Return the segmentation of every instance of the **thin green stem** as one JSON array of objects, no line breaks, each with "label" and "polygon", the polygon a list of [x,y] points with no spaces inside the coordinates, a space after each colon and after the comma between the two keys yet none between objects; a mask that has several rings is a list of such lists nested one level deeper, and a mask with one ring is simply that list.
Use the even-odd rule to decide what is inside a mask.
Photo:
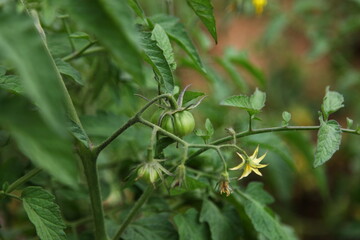
[{"label": "thin green stem", "polygon": [[68,35],[68,39],[72,49],[72,51],[75,51],[75,45],[73,40],[70,35],[71,35],[71,30],[69,25],[67,21],[68,16],[63,16],[62,19],[62,21],[64,25],[66,31]]},{"label": "thin green stem", "polygon": [[249,112],[249,119],[248,128],[248,132],[252,132],[252,116]]},{"label": "thin green stem", "polygon": [[218,147],[216,150],[219,156],[223,163],[224,167],[224,171],[227,171],[227,163],[224,157],[223,156],[223,155],[220,149]]},{"label": "thin green stem", "polygon": [[137,201],[129,213],[126,217],[124,221],[119,228],[113,239],[113,240],[117,240],[119,239],[126,228],[131,222],[140,209],[143,205],[148,199],[154,190],[154,187],[151,185],[149,185],[142,195]]},{"label": "thin green stem", "polygon": [[40,168],[34,168],[23,176],[18,179],[14,182],[6,189],[6,193],[10,193],[15,190],[22,185],[28,181],[33,177],[38,174],[38,173],[42,171]]},{"label": "thin green stem", "polygon": [[94,45],[94,44],[98,42],[96,41],[92,41],[90,42],[82,48],[81,49],[70,54],[62,58],[63,61],[70,61],[79,57],[88,49]]}]

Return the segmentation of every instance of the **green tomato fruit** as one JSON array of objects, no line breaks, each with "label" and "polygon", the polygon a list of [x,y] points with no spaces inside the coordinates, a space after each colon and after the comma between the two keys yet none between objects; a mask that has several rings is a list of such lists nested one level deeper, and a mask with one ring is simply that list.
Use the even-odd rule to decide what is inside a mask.
[{"label": "green tomato fruit", "polygon": [[182,111],[176,113],[172,115],[166,115],[163,119],[161,126],[163,128],[167,131],[181,137],[185,136],[189,134],[194,130],[195,126],[195,121],[193,115],[188,111]]},{"label": "green tomato fruit", "polygon": [[153,168],[146,166],[148,165],[144,165],[140,167],[137,172],[138,178],[142,178],[146,180],[147,182],[154,183],[158,179],[158,175],[157,171]]}]

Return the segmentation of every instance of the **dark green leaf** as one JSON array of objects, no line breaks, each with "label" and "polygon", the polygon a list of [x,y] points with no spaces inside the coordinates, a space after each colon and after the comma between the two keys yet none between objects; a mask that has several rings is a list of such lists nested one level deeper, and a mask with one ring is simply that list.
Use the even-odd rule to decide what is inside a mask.
[{"label": "dark green leaf", "polygon": [[185,181],[181,187],[176,187],[171,189],[170,191],[170,195],[174,196],[189,192],[197,189],[203,189],[207,187],[208,186],[204,183],[192,177],[188,176],[186,176]]},{"label": "dark green leaf", "polygon": [[74,121],[70,120],[69,121],[69,129],[73,136],[81,142],[87,147],[89,147],[89,141],[90,141],[87,135],[86,134]]},{"label": "dark green leaf", "polygon": [[257,88],[251,97],[244,95],[233,96],[226,99],[221,102],[221,105],[237,107],[244,110],[248,111],[250,115],[253,115],[261,111],[261,109],[265,106],[266,94],[258,89]]},{"label": "dark green leaf", "polygon": [[145,20],[146,17],[144,12],[141,7],[137,1],[138,0],[127,0],[128,5],[129,5],[138,16]]},{"label": "dark green leaf", "polygon": [[234,235],[228,218],[226,218],[217,206],[212,202],[206,199],[203,202],[202,208],[200,214],[200,222],[204,222],[208,223],[210,228],[211,234],[211,239],[214,240],[221,240],[225,239],[229,240],[232,239],[236,239]]},{"label": "dark green leaf", "polygon": [[198,219],[198,213],[195,209],[191,208],[186,211],[186,212],[181,214],[177,214],[174,218],[175,225],[177,226],[179,235],[179,240],[187,240],[191,239],[202,240],[208,240],[209,238],[205,223],[200,223]]},{"label": "dark green leaf", "polygon": [[183,100],[183,105],[197,98],[205,95],[204,93],[200,92],[191,91],[187,91],[184,93]]},{"label": "dark green leaf", "polygon": [[155,40],[156,40],[158,46],[163,50],[163,54],[165,57],[172,71],[173,69],[173,72],[176,68],[176,62],[175,62],[173,50],[169,39],[164,29],[159,24],[155,24],[154,28],[152,32],[152,39]]},{"label": "dark green leaf", "polygon": [[22,84],[26,94],[32,99],[39,108],[42,115],[49,125],[61,133],[65,129],[64,98],[61,83],[61,78],[49,53],[42,39],[34,25],[33,20],[30,16],[25,13],[20,13],[13,11],[0,11],[0,22],[5,23],[0,25],[0,54],[4,54],[7,58],[11,60],[20,74]]},{"label": "dark green leaf", "polygon": [[19,76],[13,75],[7,75],[3,76],[0,76],[0,88],[1,88],[18,93],[22,93],[23,91],[23,89]]},{"label": "dark green leaf", "polygon": [[30,220],[35,226],[37,234],[41,240],[66,240],[67,238],[64,232],[65,226],[62,220],[59,207],[55,202],[55,197],[40,187],[28,187],[23,190],[21,197],[23,201],[23,205],[26,212]]},{"label": "dark green leaf", "polygon": [[97,39],[109,49],[114,56],[119,66],[124,70],[130,73],[136,80],[141,81],[144,79],[140,60],[140,52],[136,44],[137,42],[134,32],[135,32],[135,25],[131,24],[130,14],[130,10],[124,1],[111,1],[113,0],[101,1],[97,0],[93,1],[77,0],[79,1],[68,0],[64,6],[64,7],[74,14],[72,15],[78,23],[87,31],[96,35]]},{"label": "dark green leaf", "polygon": [[84,84],[80,74],[72,65],[60,59],[56,59],[55,62],[60,73],[64,75],[68,76],[74,80],[76,82],[81,85],[83,85]]},{"label": "dark green leaf", "polygon": [[195,13],[201,20],[208,30],[214,39],[217,44],[217,38],[216,23],[213,11],[213,7],[210,0],[187,0],[188,3]]},{"label": "dark green leaf", "polygon": [[169,37],[180,45],[189,55],[198,68],[205,72],[202,62],[198,53],[196,49],[190,39],[183,25],[183,24],[180,23],[178,18],[172,16],[162,15],[158,15],[151,18],[151,21],[160,25],[165,30]]},{"label": "dark green leaf", "polygon": [[331,120],[326,122],[321,119],[323,118],[320,118],[320,123],[321,123],[318,135],[317,145],[315,154],[314,167],[317,167],[323,164],[331,158],[334,153],[338,150],[341,142],[341,131],[340,126],[335,120]]},{"label": "dark green leaf", "polygon": [[326,94],[323,100],[322,109],[324,115],[324,119],[326,120],[330,114],[335,112],[344,106],[343,104],[344,100],[343,96],[337,92],[328,90],[330,89],[329,88],[328,86],[326,89]]},{"label": "dark green leaf", "polygon": [[7,69],[5,67],[1,66],[0,67],[0,77],[5,75],[7,71]]},{"label": "dark green leaf", "polygon": [[174,88],[174,81],[173,77],[172,72],[166,58],[165,58],[163,50],[157,45],[157,42],[151,39],[151,32],[141,32],[141,45],[144,51],[146,56],[146,60],[151,64],[155,72],[160,79],[160,84],[161,88],[164,93],[171,93]]}]

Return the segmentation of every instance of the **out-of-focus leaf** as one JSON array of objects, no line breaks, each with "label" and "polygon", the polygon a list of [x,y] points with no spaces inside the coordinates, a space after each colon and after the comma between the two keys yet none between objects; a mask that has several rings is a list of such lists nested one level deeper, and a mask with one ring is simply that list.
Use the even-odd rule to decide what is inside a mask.
[{"label": "out-of-focus leaf", "polygon": [[127,0],[128,5],[129,5],[138,16],[145,20],[145,14],[141,7],[137,1],[138,0]]},{"label": "out-of-focus leaf", "polygon": [[185,50],[196,65],[201,71],[206,72],[203,65],[199,55],[196,49],[190,39],[185,30],[185,27],[180,23],[178,18],[172,16],[164,15],[157,15],[151,18],[150,18],[152,22],[159,24],[166,32],[170,38],[179,44],[179,46]]},{"label": "out-of-focus leaf", "polygon": [[344,106],[343,104],[344,100],[343,96],[339,93],[334,91],[330,91],[328,86],[326,89],[326,94],[323,100],[322,109],[322,111],[324,115],[324,119],[326,120],[330,114],[335,112]]},{"label": "out-of-focus leaf", "polygon": [[291,120],[291,113],[290,113],[286,111],[285,110],[282,114],[283,121],[282,125],[285,126],[287,126],[288,125],[290,120]]},{"label": "out-of-focus leaf", "polygon": [[87,147],[89,147],[89,139],[85,132],[73,121],[69,120],[69,129],[70,131],[73,135],[76,138],[81,142]]},{"label": "out-of-focus leaf", "polygon": [[64,75],[68,76],[74,80],[77,83],[81,85],[83,85],[84,84],[80,74],[77,70],[68,63],[60,59],[56,59],[55,62],[60,73]]},{"label": "out-of-focus leaf", "polygon": [[242,75],[240,73],[236,68],[232,62],[225,58],[218,58],[217,61],[226,71],[230,77],[239,88],[239,90],[243,92],[247,92],[248,91],[248,87],[246,82]]},{"label": "out-of-focus leaf", "polygon": [[205,94],[201,92],[187,91],[184,93],[183,100],[183,105],[197,98],[205,95]]},{"label": "out-of-focus leaf", "polygon": [[109,0],[103,1],[95,0],[90,2],[83,0],[68,0],[64,6],[74,15],[72,15],[79,25],[80,25],[88,32],[96,35],[97,39],[109,49],[114,56],[118,64],[121,68],[129,73],[137,80],[141,82],[144,79],[140,60],[141,58],[140,52],[136,43],[138,42],[135,35],[135,26],[132,22],[131,17],[130,10],[124,1],[117,1]]},{"label": "out-of-focus leaf", "polygon": [[145,53],[147,62],[151,64],[160,81],[159,83],[162,90],[166,93],[171,93],[174,88],[174,81],[173,77],[172,72],[166,58],[165,58],[163,50],[157,45],[157,42],[151,39],[151,32],[141,32],[141,45]]},{"label": "out-of-focus leaf", "polygon": [[156,40],[157,44],[163,51],[163,53],[172,71],[173,69],[173,72],[176,68],[176,62],[175,62],[173,50],[169,39],[165,31],[159,24],[155,24],[154,28],[152,32],[152,39]]},{"label": "out-of-focus leaf", "polygon": [[346,119],[347,123],[347,128],[351,129],[349,128],[351,128],[353,124],[353,120],[347,117]]},{"label": "out-of-focus leaf", "polygon": [[267,239],[278,240],[290,240],[297,239],[292,230],[285,226],[281,224],[278,218],[271,213],[270,209],[267,208],[266,205],[273,202],[273,198],[266,192],[262,188],[263,184],[258,182],[251,182],[248,186],[244,192],[240,192],[239,196],[242,203],[244,207],[246,213],[252,222],[255,229],[260,233],[264,235]]},{"label": "out-of-focus leaf", "polygon": [[204,222],[208,223],[210,228],[211,234],[211,239],[213,240],[217,240],[228,239],[226,240],[237,239],[234,235],[228,218],[227,219],[220,210],[214,203],[207,199],[206,198],[203,202],[200,214],[200,222]]},{"label": "out-of-focus leaf", "polygon": [[127,228],[124,233],[121,237],[126,240],[178,240],[178,234],[169,220],[169,214],[165,213],[155,214],[138,220],[130,224]]},{"label": "out-of-focus leaf", "polygon": [[268,23],[265,32],[263,36],[263,41],[267,44],[271,44],[275,42],[281,35],[281,34],[286,28],[288,23],[288,19],[286,15],[284,14],[280,14],[276,16]]},{"label": "out-of-focus leaf", "polygon": [[0,98],[0,124],[4,127],[8,129],[16,141],[20,149],[26,156],[30,158],[33,163],[46,171],[59,181],[72,187],[76,187],[78,172],[76,159],[73,153],[71,141],[69,137],[64,134],[60,135],[47,125],[41,117],[35,112],[30,110],[26,103],[5,98]]},{"label": "out-of-focus leaf", "polygon": [[26,94],[32,99],[39,108],[42,115],[48,124],[61,133],[65,128],[65,119],[64,98],[61,83],[61,78],[49,53],[43,41],[34,25],[32,18],[25,13],[20,13],[13,11],[6,11],[0,11],[0,22],[5,23],[0,25],[0,54],[11,60],[20,74],[22,84]]},{"label": "out-of-focus leaf", "polygon": [[179,240],[186,240],[190,239],[203,240],[208,240],[209,238],[209,234],[204,223],[200,223],[198,219],[198,213],[194,208],[192,208],[181,214],[177,214],[174,218],[175,225],[177,226],[179,235]]},{"label": "out-of-focus leaf", "polygon": [[249,97],[250,96],[243,95],[233,96],[226,99],[221,102],[221,105],[237,107],[245,110],[251,115],[253,115],[260,112],[263,107],[265,106],[266,94],[260,90],[256,89],[254,93]]},{"label": "out-of-focus leaf", "polygon": [[59,207],[55,202],[55,197],[40,187],[28,187],[23,190],[21,196],[22,202],[25,210],[30,220],[35,226],[37,234],[41,240],[63,240],[67,239],[64,230],[66,227],[62,220],[60,211]]},{"label": "out-of-focus leaf", "polygon": [[187,0],[188,3],[195,13],[201,20],[208,30],[214,39],[217,44],[217,38],[216,23],[213,11],[213,7],[211,3],[211,0]]},{"label": "out-of-focus leaf", "polygon": [[80,39],[88,39],[89,41],[90,37],[87,33],[83,32],[75,32],[71,34],[70,35],[71,38]]},{"label": "out-of-focus leaf", "polygon": [[188,176],[186,176],[185,180],[182,186],[173,188],[170,191],[170,195],[174,196],[189,192],[197,189],[203,189],[207,187],[207,186],[205,183],[198,180],[192,177]]},{"label": "out-of-focus leaf", "polygon": [[19,76],[15,75],[7,75],[3,76],[0,76],[0,88],[1,88],[18,93],[22,93],[23,91],[23,89]]},{"label": "out-of-focus leaf", "polygon": [[317,167],[323,164],[331,158],[334,153],[338,150],[341,142],[341,131],[340,126],[335,120],[331,120],[326,122],[321,118],[320,119],[320,123],[321,123],[318,135],[317,145],[315,154],[314,167]]},{"label": "out-of-focus leaf", "polygon": [[8,70],[4,67],[0,65],[0,77],[5,75],[7,71]]}]

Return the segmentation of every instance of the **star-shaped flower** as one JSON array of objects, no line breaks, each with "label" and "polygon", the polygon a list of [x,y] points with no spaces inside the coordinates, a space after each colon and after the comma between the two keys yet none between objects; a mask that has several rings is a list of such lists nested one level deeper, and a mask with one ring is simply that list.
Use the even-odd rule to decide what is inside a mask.
[{"label": "star-shaped flower", "polygon": [[261,161],[265,158],[266,154],[266,153],[260,157],[258,158],[257,158],[259,146],[258,146],[254,152],[252,156],[250,156],[250,157],[246,155],[245,158],[239,153],[236,154],[242,159],[242,161],[239,165],[235,167],[230,169],[231,170],[235,170],[244,169],[242,174],[239,178],[238,180],[248,176],[252,171],[256,173],[257,175],[262,176],[261,171],[260,173],[259,168],[263,168],[267,166],[267,164],[260,164]]}]

